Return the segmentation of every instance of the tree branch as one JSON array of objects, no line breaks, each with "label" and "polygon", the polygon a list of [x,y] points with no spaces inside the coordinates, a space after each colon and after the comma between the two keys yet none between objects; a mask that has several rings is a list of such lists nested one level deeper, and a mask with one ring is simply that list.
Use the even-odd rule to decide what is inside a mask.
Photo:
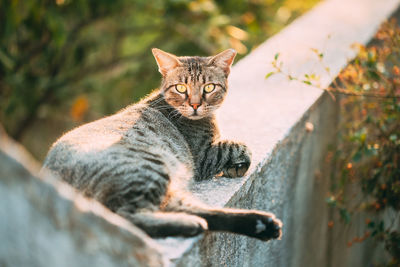
[{"label": "tree branch", "polygon": [[[36,120],[37,116],[38,109],[45,103],[50,99],[54,92],[66,86],[76,83],[89,76],[97,74],[111,69],[121,64],[131,61],[132,59],[136,59],[140,61],[147,57],[149,54],[134,54],[132,55],[126,56],[114,59],[103,63],[94,65],[80,70],[72,76],[66,77],[60,81],[56,82],[54,81],[55,77],[58,72],[59,68],[55,68],[52,74],[53,79],[45,89],[43,93],[39,99],[35,102],[30,110],[26,116],[21,121],[12,135],[15,140],[20,140],[23,134],[32,124]],[[148,47],[148,50],[154,46],[164,39],[164,37],[168,34],[164,32],[160,36],[153,41]]]},{"label": "tree branch", "polygon": [[206,54],[211,55],[215,52],[216,48],[208,42],[205,42],[202,38],[198,38],[198,36],[194,35],[184,24],[180,23],[176,23],[175,25],[174,23],[174,27],[170,27],[175,31],[189,40],[198,47],[206,53]]}]

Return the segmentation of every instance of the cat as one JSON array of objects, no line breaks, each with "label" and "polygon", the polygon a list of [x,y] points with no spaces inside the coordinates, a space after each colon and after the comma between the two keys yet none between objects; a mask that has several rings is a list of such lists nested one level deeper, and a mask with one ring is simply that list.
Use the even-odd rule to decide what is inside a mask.
[{"label": "cat", "polygon": [[125,218],[153,237],[182,236],[188,237],[197,235],[205,231],[225,231],[244,235],[265,241],[280,238],[282,233],[282,223],[273,214],[261,211],[226,208],[212,208],[191,197],[188,189],[190,184],[196,181],[211,178],[219,174],[231,178],[244,176],[250,165],[251,154],[246,145],[228,140],[219,140],[219,134],[214,115],[214,111],[222,104],[228,89],[227,78],[237,52],[231,48],[211,57],[179,57],[153,47],[152,51],[162,77],[161,87],[139,102],[127,107],[115,114],[81,126],[65,134],[53,144],[46,157],[43,167],[48,169],[56,176],[70,184],[86,196],[97,200],[114,212]]}]

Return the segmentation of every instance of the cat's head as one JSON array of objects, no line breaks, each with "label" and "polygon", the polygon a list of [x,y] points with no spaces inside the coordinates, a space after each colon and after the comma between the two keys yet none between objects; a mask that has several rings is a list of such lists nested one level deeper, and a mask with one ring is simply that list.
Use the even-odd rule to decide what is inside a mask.
[{"label": "cat's head", "polygon": [[158,65],[159,70],[163,77],[161,88],[162,92],[167,103],[176,109],[184,116],[190,119],[197,120],[209,116],[222,104],[227,92],[227,78],[236,53],[233,49],[226,50],[213,57],[179,57],[155,48],[152,51]]}]

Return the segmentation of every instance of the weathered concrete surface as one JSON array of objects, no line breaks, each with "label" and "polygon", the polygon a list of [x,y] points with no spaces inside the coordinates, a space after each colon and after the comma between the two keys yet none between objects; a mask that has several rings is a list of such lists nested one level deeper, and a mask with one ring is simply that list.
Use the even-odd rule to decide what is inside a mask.
[{"label": "weathered concrete surface", "polygon": [[[289,81],[285,75],[276,74],[265,80],[265,75],[273,70],[271,63],[276,53],[280,53],[279,59],[283,62],[283,69],[300,78],[305,74],[315,74],[320,75],[320,83],[322,88],[327,88],[340,71],[358,52],[351,47],[355,43],[366,44],[372,37],[380,25],[400,4],[400,0],[387,0],[383,1],[369,0],[326,0],[261,45],[233,67],[230,78],[229,92],[226,100],[218,112],[218,121],[223,138],[241,140],[249,146],[253,153],[252,162],[249,173],[257,171],[269,160],[269,156],[278,144],[286,138],[292,129],[309,109],[323,94],[323,90],[313,87],[297,81]],[[200,197],[211,204],[225,205],[232,197],[245,183],[246,179],[212,181],[198,184],[195,189]],[[321,62],[311,49],[318,49],[324,56]],[[329,73],[324,69],[329,68]]]},{"label": "weathered concrete surface", "polygon": [[157,266],[163,265],[163,258],[154,241],[149,238],[140,230],[128,222],[112,213],[96,202],[88,200],[77,194],[72,188],[65,184],[54,180],[50,177],[35,178],[30,171],[38,172],[38,166],[21,147],[9,140],[0,129],[0,263],[0,267],[39,266]]},{"label": "weathered concrete surface", "polygon": [[[180,259],[174,260],[178,266],[365,266],[373,260],[373,244],[367,242],[364,246],[357,245],[348,250],[346,246],[347,241],[360,233],[355,232],[357,227],[335,227],[332,231],[327,225],[333,215],[325,202],[329,186],[329,167],[325,165],[324,156],[328,144],[335,144],[338,111],[337,104],[320,90],[297,81],[290,81],[283,75],[276,74],[265,81],[265,75],[273,70],[270,63],[276,53],[280,53],[279,59],[283,62],[283,69],[296,77],[314,73],[320,76],[321,87],[326,88],[357,51],[351,48],[354,43],[367,44],[381,23],[393,13],[399,5],[399,0],[327,0],[274,36],[234,66],[231,74],[229,95],[218,115],[223,138],[243,140],[254,153],[248,177],[234,180],[223,178],[198,183],[193,190],[196,196],[211,205],[250,208],[274,212],[284,223],[282,240],[265,243],[245,237],[219,233],[207,235]],[[315,131],[308,133],[305,129],[305,122],[312,122]],[[316,49],[324,55],[321,61],[312,49]],[[364,218],[359,218],[360,225]]]}]

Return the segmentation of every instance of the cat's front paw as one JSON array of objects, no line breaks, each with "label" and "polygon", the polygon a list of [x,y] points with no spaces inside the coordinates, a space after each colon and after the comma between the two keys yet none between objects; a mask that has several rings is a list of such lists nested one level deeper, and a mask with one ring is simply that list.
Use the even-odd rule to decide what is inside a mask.
[{"label": "cat's front paw", "polygon": [[230,178],[243,177],[249,168],[251,161],[251,153],[247,147],[248,146],[246,146],[242,144],[233,144],[231,150],[230,159],[227,164],[223,170],[223,176]]},{"label": "cat's front paw", "polygon": [[271,239],[280,239],[282,234],[282,223],[278,218],[277,220],[273,214],[266,213],[268,214],[256,214],[255,223],[256,224],[253,224],[254,229],[254,233],[253,237],[260,239],[264,241],[267,241]]}]

